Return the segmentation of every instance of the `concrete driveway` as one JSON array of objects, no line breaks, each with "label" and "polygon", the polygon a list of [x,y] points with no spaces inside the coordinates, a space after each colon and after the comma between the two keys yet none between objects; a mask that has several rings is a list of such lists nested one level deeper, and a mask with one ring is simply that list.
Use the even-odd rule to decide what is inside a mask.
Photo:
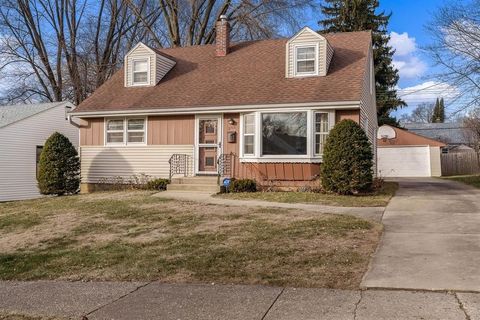
[{"label": "concrete driveway", "polygon": [[432,178],[416,179],[399,179],[400,186],[399,190],[386,209],[382,220],[385,226],[385,232],[379,248],[361,285],[367,288],[392,288],[438,290],[480,291],[480,190],[455,182]]}]

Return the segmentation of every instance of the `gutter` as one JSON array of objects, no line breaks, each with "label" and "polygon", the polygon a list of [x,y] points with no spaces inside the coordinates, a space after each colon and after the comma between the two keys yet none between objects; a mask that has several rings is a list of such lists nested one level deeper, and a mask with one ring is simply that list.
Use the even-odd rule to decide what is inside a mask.
[{"label": "gutter", "polygon": [[360,108],[360,101],[346,101],[338,102],[317,102],[301,103],[279,104],[249,105],[226,106],[212,107],[208,109],[205,107],[197,107],[189,108],[183,107],[160,109],[127,110],[107,111],[95,111],[77,112],[73,111],[70,115],[74,117],[91,117],[119,115],[127,116],[146,115],[163,115],[186,114],[196,113],[201,114],[212,114],[226,112],[246,112],[254,110],[258,111],[278,108],[303,109],[306,107],[310,108],[333,109],[345,109]]}]

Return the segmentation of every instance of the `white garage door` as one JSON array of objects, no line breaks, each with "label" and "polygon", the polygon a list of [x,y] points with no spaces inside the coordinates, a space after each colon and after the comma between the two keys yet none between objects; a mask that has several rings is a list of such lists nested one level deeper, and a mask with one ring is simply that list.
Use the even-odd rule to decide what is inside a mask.
[{"label": "white garage door", "polygon": [[378,173],[380,177],[431,177],[430,162],[430,150],[428,146],[417,146],[415,147],[380,147],[377,149],[378,163]]}]

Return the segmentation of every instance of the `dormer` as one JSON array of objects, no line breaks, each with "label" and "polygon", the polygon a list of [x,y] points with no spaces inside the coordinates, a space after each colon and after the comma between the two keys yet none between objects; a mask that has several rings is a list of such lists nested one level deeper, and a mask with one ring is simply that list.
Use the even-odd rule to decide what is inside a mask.
[{"label": "dormer", "polygon": [[288,41],[286,45],[286,77],[290,78],[318,76],[326,76],[328,72],[329,66],[334,53],[333,49],[325,37],[307,27],[306,27],[301,30]]},{"label": "dormer", "polygon": [[160,82],[163,77],[173,68],[176,62],[165,55],[158,52],[146,45],[140,42],[125,55],[124,70],[125,74],[124,81],[125,87],[136,87],[153,86]]}]

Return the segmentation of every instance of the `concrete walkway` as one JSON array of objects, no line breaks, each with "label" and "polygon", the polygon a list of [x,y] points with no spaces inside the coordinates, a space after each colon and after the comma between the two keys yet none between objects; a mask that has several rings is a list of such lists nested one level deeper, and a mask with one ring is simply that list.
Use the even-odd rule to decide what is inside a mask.
[{"label": "concrete walkway", "polygon": [[83,315],[90,319],[112,319],[213,320],[322,320],[326,319],[339,320],[374,320],[447,319],[451,320],[480,319],[480,294],[464,293],[427,292],[375,290],[357,291],[322,289],[301,289],[258,286],[226,285],[197,285],[130,282],[77,282],[42,281],[38,282],[0,282],[0,312],[6,312],[49,317],[53,316],[80,319]]},{"label": "concrete walkway", "polygon": [[389,288],[441,290],[480,291],[480,190],[459,183],[438,179],[402,179],[399,190],[386,209],[382,221],[385,226],[385,232],[378,250],[364,279],[362,286],[369,288]]},{"label": "concrete walkway", "polygon": [[173,199],[183,201],[189,201],[205,203],[224,206],[258,207],[282,208],[291,209],[297,209],[322,213],[339,214],[347,214],[376,221],[380,221],[382,217],[385,207],[345,207],[331,206],[316,204],[288,203],[273,202],[258,200],[243,200],[227,199],[219,197],[215,197],[210,193],[195,192],[175,191],[166,191],[155,194],[154,196],[167,199]]}]

